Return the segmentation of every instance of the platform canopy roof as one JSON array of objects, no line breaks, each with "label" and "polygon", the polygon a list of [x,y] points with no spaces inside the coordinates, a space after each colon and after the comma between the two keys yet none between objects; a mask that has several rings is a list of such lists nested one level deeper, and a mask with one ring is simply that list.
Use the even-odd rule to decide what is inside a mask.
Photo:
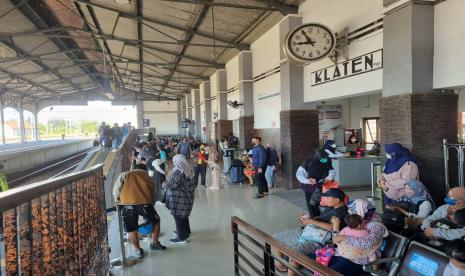
[{"label": "platform canopy roof", "polygon": [[77,97],[84,99],[106,98],[102,88],[105,80],[111,80],[117,87],[116,100],[129,96],[138,100],[162,100],[179,99],[209,77],[216,70],[221,68],[241,50],[248,50],[250,44],[287,14],[297,13],[297,6],[303,0],[0,0],[0,91],[4,96],[4,100],[17,103],[21,101],[30,103],[46,99],[56,100],[65,97]]}]

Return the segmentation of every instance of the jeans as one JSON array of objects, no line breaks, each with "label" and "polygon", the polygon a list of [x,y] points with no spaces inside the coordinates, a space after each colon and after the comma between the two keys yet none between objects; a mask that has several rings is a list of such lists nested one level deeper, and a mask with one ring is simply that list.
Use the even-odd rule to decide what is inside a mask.
[{"label": "jeans", "polygon": [[274,171],[273,166],[270,166],[268,165],[265,172],[265,176],[268,186],[268,188],[274,188],[275,186],[275,182],[274,184],[275,178],[275,169]]},{"label": "jeans", "polygon": [[264,193],[268,193],[268,187],[265,176],[265,170],[264,168],[262,173],[260,173],[258,172],[258,168],[256,168],[255,181],[257,184],[258,190],[258,194],[263,195]]},{"label": "jeans", "polygon": [[231,157],[223,157],[223,173],[225,174],[229,173],[231,166]]},{"label": "jeans", "polygon": [[189,218],[186,218],[174,217],[176,228],[177,235],[180,240],[184,240],[188,238],[191,233]]},{"label": "jeans", "polygon": [[194,167],[195,175],[194,182],[195,180],[195,185],[198,185],[198,178],[200,173],[201,179],[201,185],[205,186],[206,184],[206,165],[201,165],[203,166],[196,166]]}]

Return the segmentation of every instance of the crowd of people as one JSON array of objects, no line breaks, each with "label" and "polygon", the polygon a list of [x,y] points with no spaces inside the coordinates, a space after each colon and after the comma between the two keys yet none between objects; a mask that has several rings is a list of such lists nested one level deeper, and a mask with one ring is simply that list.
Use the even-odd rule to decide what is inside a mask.
[{"label": "crowd of people", "polygon": [[[377,213],[372,201],[364,199],[351,199],[335,180],[336,173],[332,165],[333,160],[345,156],[336,150],[335,142],[329,140],[304,161],[296,172],[296,177],[300,183],[306,200],[308,214],[299,214],[297,220],[303,226],[276,234],[275,239],[344,275],[363,275],[363,266],[369,265],[381,256],[384,241],[391,231],[444,251],[452,259],[446,270],[465,275],[465,248],[454,245],[464,243],[465,231],[465,187],[455,187],[450,189],[443,205],[437,207],[427,188],[419,179],[420,162],[402,144],[394,143],[385,145],[386,163],[378,183],[383,191],[384,213]],[[280,161],[275,145],[269,143],[264,148],[260,136],[252,139],[252,148],[237,155],[238,141],[233,134],[224,138],[216,145],[208,145],[189,137],[155,137],[150,133],[145,141],[137,140],[134,146],[134,170],[121,175],[114,187],[114,199],[122,209],[123,223],[140,258],[145,254],[138,244],[138,232],[142,226],[135,224],[135,217],[142,216],[147,224],[153,225],[147,231],[152,233],[151,250],[164,250],[164,246],[158,240],[160,228],[160,220],[153,203],[160,201],[169,209],[176,225],[175,236],[170,242],[176,244],[186,244],[191,234],[189,218],[194,204],[194,193],[197,187],[207,187],[207,174],[211,176],[210,190],[218,190],[225,175],[229,174],[231,181],[239,176],[234,171],[235,167],[247,177],[248,185],[257,185],[256,199],[265,197],[276,183],[276,171]],[[291,275],[296,274],[277,261],[276,268]],[[289,258],[290,264],[298,268],[298,263]],[[132,189],[125,188],[128,183],[138,183],[133,185]],[[283,253],[273,249],[278,257]],[[383,269],[373,264],[373,270]]]},{"label": "crowd of people", "polygon": [[126,123],[125,122],[121,128],[116,122],[112,127],[104,122],[102,122],[98,129],[98,140],[94,141],[94,146],[101,146],[107,149],[113,148],[116,149],[121,143],[124,137],[128,134],[132,127],[130,122]]},{"label": "crowd of people", "polygon": [[[437,208],[433,199],[425,186],[419,179],[419,161],[400,143],[385,144],[386,163],[379,181],[379,185],[383,191],[383,203],[385,210],[381,215],[376,212],[373,202],[362,199],[349,200],[347,194],[334,183],[335,172],[332,166],[332,160],[344,156],[336,151],[334,141],[325,142],[324,148],[319,149],[298,168],[296,175],[304,192],[309,214],[299,214],[297,219],[303,226],[273,235],[277,240],[291,248],[344,275],[364,275],[363,266],[373,266],[372,270],[381,270],[379,266],[371,263],[381,256],[384,242],[390,231],[397,233],[447,253],[450,261],[443,275],[465,275],[465,247],[459,248],[456,244],[464,244],[465,232],[465,187],[455,187],[450,189],[443,205]],[[293,270],[289,270],[281,262],[276,262],[276,268],[291,275],[297,275]],[[290,258],[289,263],[299,269],[299,264]],[[275,255],[282,256],[282,252],[275,250]]]}]

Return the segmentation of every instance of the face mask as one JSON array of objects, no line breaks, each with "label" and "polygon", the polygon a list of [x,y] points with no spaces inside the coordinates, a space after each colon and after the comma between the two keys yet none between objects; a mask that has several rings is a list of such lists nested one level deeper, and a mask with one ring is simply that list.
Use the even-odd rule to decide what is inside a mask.
[{"label": "face mask", "polygon": [[392,156],[390,154],[386,153],[386,158],[388,159],[392,159]]},{"label": "face mask", "polygon": [[336,144],[332,144],[331,147],[335,149],[337,147]]},{"label": "face mask", "polygon": [[450,197],[446,197],[444,200],[446,204],[451,205],[456,205],[457,202],[456,199]]},{"label": "face mask", "polygon": [[320,163],[327,163],[327,158],[320,158]]}]

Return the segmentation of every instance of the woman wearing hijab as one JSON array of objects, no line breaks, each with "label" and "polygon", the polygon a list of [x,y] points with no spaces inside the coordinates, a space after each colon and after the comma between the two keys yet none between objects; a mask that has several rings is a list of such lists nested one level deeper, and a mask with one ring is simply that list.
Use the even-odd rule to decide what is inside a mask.
[{"label": "woman wearing hijab", "polygon": [[194,193],[196,186],[193,179],[194,177],[194,172],[190,164],[187,160],[185,156],[181,154],[178,154],[173,157],[173,173],[170,179],[166,183],[163,189],[166,195],[166,206],[170,211],[175,220],[177,237],[169,241],[178,244],[184,244],[188,242],[187,239],[191,233],[189,221],[189,217],[194,203]]},{"label": "woman wearing hijab", "polygon": [[321,187],[317,187],[320,185],[326,180],[334,180],[335,176],[335,172],[332,166],[331,161],[328,157],[328,155],[325,150],[317,149],[313,156],[304,161],[298,169],[296,173],[296,177],[301,184],[301,188],[304,190],[307,207],[311,217],[317,217],[320,213]]},{"label": "woman wearing hijab", "polygon": [[[376,212],[376,210],[373,204],[363,199],[357,199],[349,203],[348,208],[349,214],[357,214],[363,217],[368,231],[369,235],[365,237],[343,236],[333,235],[333,242],[337,244],[337,250],[336,255],[331,260],[328,267],[344,275],[359,275],[363,274],[363,265],[370,263],[370,257],[375,252],[379,258],[380,254],[379,249],[383,242],[383,239],[388,236],[388,230],[381,221],[380,217]],[[332,221],[333,225],[337,225],[340,224],[340,220],[335,217]]]},{"label": "woman wearing hijab", "polygon": [[457,211],[465,208],[465,187],[456,187],[449,190],[448,195],[445,199],[445,204],[436,209],[433,214],[427,217],[422,223],[421,228],[428,239],[433,240],[443,239],[444,240],[452,240],[462,238],[465,236],[465,227],[456,224],[452,215]]},{"label": "woman wearing hijab", "polygon": [[409,150],[398,143],[393,143],[391,144],[385,144],[385,150],[387,159],[383,173],[378,183],[383,190],[383,201],[386,206],[394,200],[397,200],[404,195],[405,188],[405,184],[411,180],[419,180],[419,172],[418,167],[419,163],[415,157],[411,154]]},{"label": "woman wearing hijab", "polygon": [[325,143],[323,148],[328,155],[328,157],[332,159],[336,159],[344,157],[344,154],[336,150],[336,145],[335,141],[331,140],[327,140]]},{"label": "woman wearing hijab", "polygon": [[426,188],[423,183],[417,180],[412,180],[407,182],[404,189],[404,195],[399,199],[390,203],[390,204],[386,206],[386,209],[399,213],[405,217],[409,219],[411,228],[415,228],[419,226],[427,216],[429,216],[434,206],[434,202],[431,196]]}]

